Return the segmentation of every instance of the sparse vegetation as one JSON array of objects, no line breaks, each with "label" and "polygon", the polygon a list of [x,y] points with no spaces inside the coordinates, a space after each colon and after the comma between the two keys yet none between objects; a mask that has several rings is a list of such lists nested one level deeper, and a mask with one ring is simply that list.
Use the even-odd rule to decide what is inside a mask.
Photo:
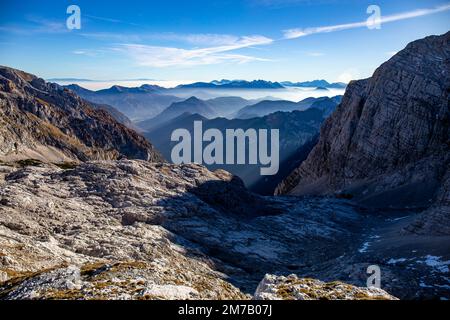
[{"label": "sparse vegetation", "polygon": [[41,166],[43,163],[42,161],[34,159],[23,159],[25,160],[20,160],[16,162],[17,164],[18,165],[23,168],[26,167],[32,166],[37,167]]},{"label": "sparse vegetation", "polygon": [[54,165],[55,165],[61,169],[66,170],[71,170],[75,169],[78,165],[77,163],[73,162],[63,162],[61,163],[54,163]]}]

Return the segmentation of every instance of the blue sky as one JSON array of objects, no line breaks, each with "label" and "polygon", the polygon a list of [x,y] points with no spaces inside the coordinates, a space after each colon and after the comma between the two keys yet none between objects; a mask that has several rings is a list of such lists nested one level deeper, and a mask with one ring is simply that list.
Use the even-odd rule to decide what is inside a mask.
[{"label": "blue sky", "polygon": [[[441,34],[450,30],[450,1],[420,0],[379,1],[351,0],[283,0],[135,1],[75,1],[21,0],[0,3],[0,64],[22,69],[45,78],[66,77],[106,80],[143,78],[165,80],[210,81],[216,79],[254,79],[302,81],[321,78],[331,81],[342,81],[370,76],[379,65],[411,41],[433,34]],[[80,30],[66,29],[67,7],[73,4],[80,6],[82,26]],[[361,24],[370,16],[366,11],[369,5],[379,5],[382,17],[381,29],[370,29]]]}]

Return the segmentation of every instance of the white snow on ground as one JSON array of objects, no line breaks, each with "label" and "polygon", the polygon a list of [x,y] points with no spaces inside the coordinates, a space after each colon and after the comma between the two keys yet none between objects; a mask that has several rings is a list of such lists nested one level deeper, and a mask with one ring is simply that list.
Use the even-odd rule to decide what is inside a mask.
[{"label": "white snow on ground", "polygon": [[433,288],[433,286],[426,284],[422,279],[421,282],[419,284],[420,287],[425,288]]},{"label": "white snow on ground", "polygon": [[374,235],[369,237],[369,239],[372,241],[368,241],[364,243],[363,243],[362,247],[358,250],[360,254],[361,253],[365,253],[369,251],[368,250],[371,244],[371,242],[378,241],[380,241],[381,237],[382,236],[377,235]]},{"label": "white snow on ground", "polygon": [[450,260],[445,261],[441,261],[442,257],[433,256],[428,254],[425,258],[425,260],[419,261],[417,262],[425,264],[435,269],[440,272],[444,273],[448,273],[449,272]]},{"label": "white snow on ground", "polygon": [[405,216],[403,217],[395,218],[391,218],[387,219],[387,221],[394,222],[402,220],[409,217],[410,216]]},{"label": "white snow on ground", "polygon": [[392,265],[394,265],[398,263],[406,262],[409,259],[404,258],[400,258],[396,259],[391,258],[387,263],[387,264]]},{"label": "white snow on ground", "polygon": [[370,244],[369,242],[365,242],[362,247],[358,250],[360,253],[364,253],[368,251]]}]

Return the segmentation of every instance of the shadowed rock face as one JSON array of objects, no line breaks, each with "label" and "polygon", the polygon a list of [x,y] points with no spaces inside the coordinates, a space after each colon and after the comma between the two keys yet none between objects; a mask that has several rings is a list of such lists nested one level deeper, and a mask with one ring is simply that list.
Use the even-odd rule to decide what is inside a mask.
[{"label": "shadowed rock face", "polygon": [[376,70],[372,78],[353,82],[349,86],[341,104],[323,126],[319,142],[306,161],[287,178],[277,189],[277,194],[309,195],[319,195],[339,193],[345,193],[369,205],[384,207],[391,206],[428,207],[435,199],[448,174],[450,155],[450,113],[449,102],[450,80],[450,33],[440,36],[432,36],[409,44],[406,48]]},{"label": "shadowed rock face", "polygon": [[80,98],[72,92],[55,84],[47,83],[43,80],[21,71],[5,67],[0,67],[0,158],[6,161],[32,158],[45,161],[55,161],[116,159],[123,157],[153,161],[161,161],[162,157],[156,152],[151,144],[134,131],[117,122],[108,112],[96,108]]}]

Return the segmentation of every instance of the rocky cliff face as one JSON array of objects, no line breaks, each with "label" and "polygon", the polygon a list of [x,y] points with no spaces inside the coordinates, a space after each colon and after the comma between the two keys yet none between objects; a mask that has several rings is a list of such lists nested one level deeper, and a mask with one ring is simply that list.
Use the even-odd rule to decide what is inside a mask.
[{"label": "rocky cliff face", "polygon": [[106,111],[98,109],[80,98],[72,92],[21,71],[5,67],[0,67],[0,160],[7,161],[32,158],[45,161],[62,162],[60,161],[114,159],[122,157],[161,162],[162,158],[144,138],[132,130],[119,123]]},{"label": "rocky cliff face", "polygon": [[413,42],[387,62],[377,69],[372,78],[353,82],[349,86],[341,104],[323,126],[319,142],[305,162],[297,169],[277,189],[278,194],[306,195],[311,194],[320,195],[341,193],[373,206],[428,207],[440,195],[440,203],[445,203],[448,209],[448,189],[439,191],[443,186],[448,185],[448,170],[450,163],[450,112],[449,103],[450,81],[450,33],[440,36],[433,36]]}]

